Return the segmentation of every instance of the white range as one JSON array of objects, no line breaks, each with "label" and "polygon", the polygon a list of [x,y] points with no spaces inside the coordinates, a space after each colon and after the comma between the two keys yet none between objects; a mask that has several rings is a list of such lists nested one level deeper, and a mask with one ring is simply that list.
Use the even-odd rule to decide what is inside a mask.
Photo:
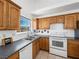
[{"label": "white range", "polygon": [[72,36],[70,37],[74,36],[74,32],[72,30],[72,33],[67,33],[67,30],[64,29],[64,27],[63,23],[59,23],[55,24],[52,24],[50,27],[51,33],[49,39],[49,52],[56,55],[64,57],[68,58],[67,57],[67,39],[68,35],[67,34],[69,34],[69,36]]}]

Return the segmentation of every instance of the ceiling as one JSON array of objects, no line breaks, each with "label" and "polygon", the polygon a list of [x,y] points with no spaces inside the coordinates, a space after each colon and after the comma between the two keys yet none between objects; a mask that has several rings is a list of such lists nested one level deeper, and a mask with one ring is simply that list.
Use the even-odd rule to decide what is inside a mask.
[{"label": "ceiling", "polygon": [[[79,0],[13,0],[13,1],[22,7],[21,14],[22,15],[28,18],[30,18],[34,15],[32,14],[37,14],[37,15],[44,12],[44,11],[52,9],[57,7],[69,4],[77,2],[79,2]],[[48,11],[48,12],[49,12],[50,11]]]}]

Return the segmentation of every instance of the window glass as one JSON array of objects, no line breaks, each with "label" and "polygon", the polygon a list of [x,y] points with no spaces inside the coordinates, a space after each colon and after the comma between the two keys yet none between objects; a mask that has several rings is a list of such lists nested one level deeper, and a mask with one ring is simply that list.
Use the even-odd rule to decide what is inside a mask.
[{"label": "window glass", "polygon": [[31,29],[31,20],[23,16],[21,16],[20,21],[20,28],[21,32],[28,31],[32,30]]}]

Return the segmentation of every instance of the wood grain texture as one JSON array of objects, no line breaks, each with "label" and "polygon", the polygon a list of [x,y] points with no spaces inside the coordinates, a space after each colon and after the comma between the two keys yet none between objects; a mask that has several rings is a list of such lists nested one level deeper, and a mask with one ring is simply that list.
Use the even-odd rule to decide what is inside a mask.
[{"label": "wood grain texture", "polygon": [[40,49],[43,50],[49,51],[49,38],[45,37],[42,37],[40,40]]},{"label": "wood grain texture", "polygon": [[16,30],[20,29],[20,25],[19,27],[20,24],[20,20],[19,22],[20,16],[20,7],[16,6],[16,4],[14,2],[13,4],[11,0],[11,3],[10,0],[0,0],[0,30],[6,30],[11,29],[9,30],[13,29],[11,30]]},{"label": "wood grain texture", "polygon": [[64,24],[65,17],[63,16],[57,16],[57,23],[63,23]]},{"label": "wood grain texture", "polygon": [[11,55],[8,59],[19,59],[19,52],[14,53],[16,54]]},{"label": "wood grain texture", "polygon": [[19,19],[20,13],[20,9],[19,9],[15,6],[10,3],[9,4],[9,22],[8,29],[18,30],[19,28],[19,24],[20,26],[19,21],[20,17]]},{"label": "wood grain texture", "polygon": [[64,25],[65,29],[76,29],[76,27],[77,15],[75,14],[68,14],[70,15],[65,15],[65,21]]},{"label": "wood grain texture", "polygon": [[68,56],[72,57],[79,58],[79,40],[73,40],[69,39],[68,42]]},{"label": "wood grain texture", "polygon": [[7,15],[6,12],[7,5],[6,7],[7,3],[5,0],[0,0],[0,29],[3,29],[1,30],[6,29],[7,25],[6,20],[7,22],[6,17]]}]

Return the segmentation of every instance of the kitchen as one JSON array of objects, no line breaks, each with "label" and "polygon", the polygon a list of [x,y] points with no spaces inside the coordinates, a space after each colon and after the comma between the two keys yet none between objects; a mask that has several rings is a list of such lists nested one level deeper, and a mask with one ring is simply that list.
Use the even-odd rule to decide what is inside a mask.
[{"label": "kitchen", "polygon": [[[79,19],[79,1],[70,1],[72,0],[64,1],[47,1],[49,0],[43,1],[38,1],[26,0],[28,1],[22,0],[0,0],[0,32],[0,59],[79,59],[79,39],[78,41],[79,37]],[[50,6],[51,4],[53,7]],[[43,3],[46,2],[48,3]],[[41,2],[41,6],[40,4]],[[62,3],[59,3],[60,2]],[[49,8],[48,6],[49,5]],[[26,27],[23,27],[24,26]]]}]

